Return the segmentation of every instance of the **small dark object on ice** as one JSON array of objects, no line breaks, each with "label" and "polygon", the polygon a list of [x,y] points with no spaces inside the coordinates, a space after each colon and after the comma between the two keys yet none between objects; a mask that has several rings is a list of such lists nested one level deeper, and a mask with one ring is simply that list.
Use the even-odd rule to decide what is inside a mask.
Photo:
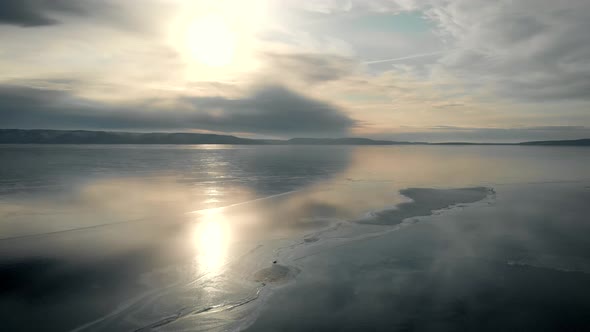
[{"label": "small dark object on ice", "polygon": [[276,264],[277,262],[277,260],[275,260],[274,259],[273,264]]}]

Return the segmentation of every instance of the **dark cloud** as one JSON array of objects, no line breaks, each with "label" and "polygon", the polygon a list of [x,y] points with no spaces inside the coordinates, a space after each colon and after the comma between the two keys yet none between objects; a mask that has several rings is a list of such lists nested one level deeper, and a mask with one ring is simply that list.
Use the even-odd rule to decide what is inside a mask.
[{"label": "dark cloud", "polygon": [[42,27],[66,23],[68,19],[80,17],[91,24],[106,25],[137,32],[152,31],[155,25],[154,21],[173,6],[168,5],[152,0],[144,0],[141,15],[137,15],[137,5],[127,1],[105,0],[96,1],[90,0],[0,0],[0,24],[28,27]]},{"label": "dark cloud", "polygon": [[353,73],[357,64],[354,60],[342,56],[322,54],[297,53],[293,54],[266,53],[265,58],[270,69],[280,73],[287,73],[292,77],[297,77],[306,82],[313,83],[335,80],[342,78]]},{"label": "dark cloud", "polygon": [[219,97],[184,97],[166,101],[179,106],[160,107],[162,100],[154,100],[138,105],[119,107],[77,98],[65,91],[8,86],[0,86],[0,112],[1,126],[5,128],[48,128],[161,130],[187,130],[194,129],[224,132],[240,132],[286,136],[306,135],[319,137],[346,134],[357,122],[336,107],[321,101],[309,98],[279,86],[268,86],[260,88],[247,97],[234,99]]},{"label": "dark cloud", "polygon": [[71,0],[2,0],[0,3],[0,23],[15,25],[26,27],[32,27],[50,25],[60,23],[54,17],[55,14],[75,14],[79,15],[87,13],[87,7],[88,1],[80,0],[81,1]]},{"label": "dark cloud", "polygon": [[200,116],[197,120],[217,130],[241,131],[245,130],[263,133],[294,133],[303,134],[344,133],[354,125],[355,121],[348,117],[335,107],[326,103],[305,97],[279,86],[268,86],[258,90],[251,96],[243,99],[209,98],[191,98],[190,102],[198,109],[209,110],[223,109],[222,115],[212,116]]}]

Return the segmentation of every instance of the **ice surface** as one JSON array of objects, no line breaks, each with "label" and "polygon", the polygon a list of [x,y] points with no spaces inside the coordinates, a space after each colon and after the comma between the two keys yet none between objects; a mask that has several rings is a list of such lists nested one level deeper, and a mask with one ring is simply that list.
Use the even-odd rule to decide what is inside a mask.
[{"label": "ice surface", "polygon": [[250,147],[12,146],[0,148],[0,299],[0,317],[6,330],[87,331],[223,331],[249,328],[255,331],[360,329],[369,326],[384,330],[487,330],[476,324],[487,324],[488,330],[506,330],[506,326],[540,330],[511,314],[524,310],[516,304],[526,303],[526,314],[554,327],[565,322],[581,326],[589,298],[587,221],[590,154],[587,149],[539,147],[415,147]]},{"label": "ice surface", "polygon": [[438,210],[459,204],[471,203],[479,201],[494,193],[493,188],[477,187],[471,188],[445,189],[421,188],[412,188],[401,190],[401,194],[413,200],[400,204],[394,208],[369,213],[365,218],[359,220],[359,222],[369,224],[391,225],[400,224],[405,218],[431,215],[432,211]]}]

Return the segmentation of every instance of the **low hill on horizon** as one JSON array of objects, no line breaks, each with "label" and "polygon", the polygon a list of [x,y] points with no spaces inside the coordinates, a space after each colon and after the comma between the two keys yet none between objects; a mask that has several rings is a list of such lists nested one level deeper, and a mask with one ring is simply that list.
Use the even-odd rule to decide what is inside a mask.
[{"label": "low hill on horizon", "polygon": [[251,139],[228,135],[193,133],[161,133],[157,132],[147,133],[107,131],[71,130],[25,129],[0,129],[0,144],[198,144],[258,145],[421,145],[517,145],[560,146],[590,146],[590,138],[573,140],[534,141],[515,143],[486,143],[452,142],[435,143],[379,140],[355,137],[333,138],[294,138],[286,140],[272,139]]},{"label": "low hill on horizon", "polygon": [[534,141],[518,143],[521,145],[549,145],[554,146],[558,145],[571,146],[590,146],[590,138],[585,138],[587,139],[568,140],[564,140],[544,141]]}]

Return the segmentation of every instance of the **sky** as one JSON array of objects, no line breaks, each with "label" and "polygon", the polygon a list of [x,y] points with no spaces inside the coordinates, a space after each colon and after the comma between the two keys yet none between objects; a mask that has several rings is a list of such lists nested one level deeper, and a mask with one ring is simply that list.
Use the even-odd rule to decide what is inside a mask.
[{"label": "sky", "polygon": [[322,137],[358,137],[418,141],[460,141],[503,142],[590,137],[590,1],[584,0],[245,0],[0,0],[0,128],[75,129],[128,131],[203,132],[263,138]]}]

